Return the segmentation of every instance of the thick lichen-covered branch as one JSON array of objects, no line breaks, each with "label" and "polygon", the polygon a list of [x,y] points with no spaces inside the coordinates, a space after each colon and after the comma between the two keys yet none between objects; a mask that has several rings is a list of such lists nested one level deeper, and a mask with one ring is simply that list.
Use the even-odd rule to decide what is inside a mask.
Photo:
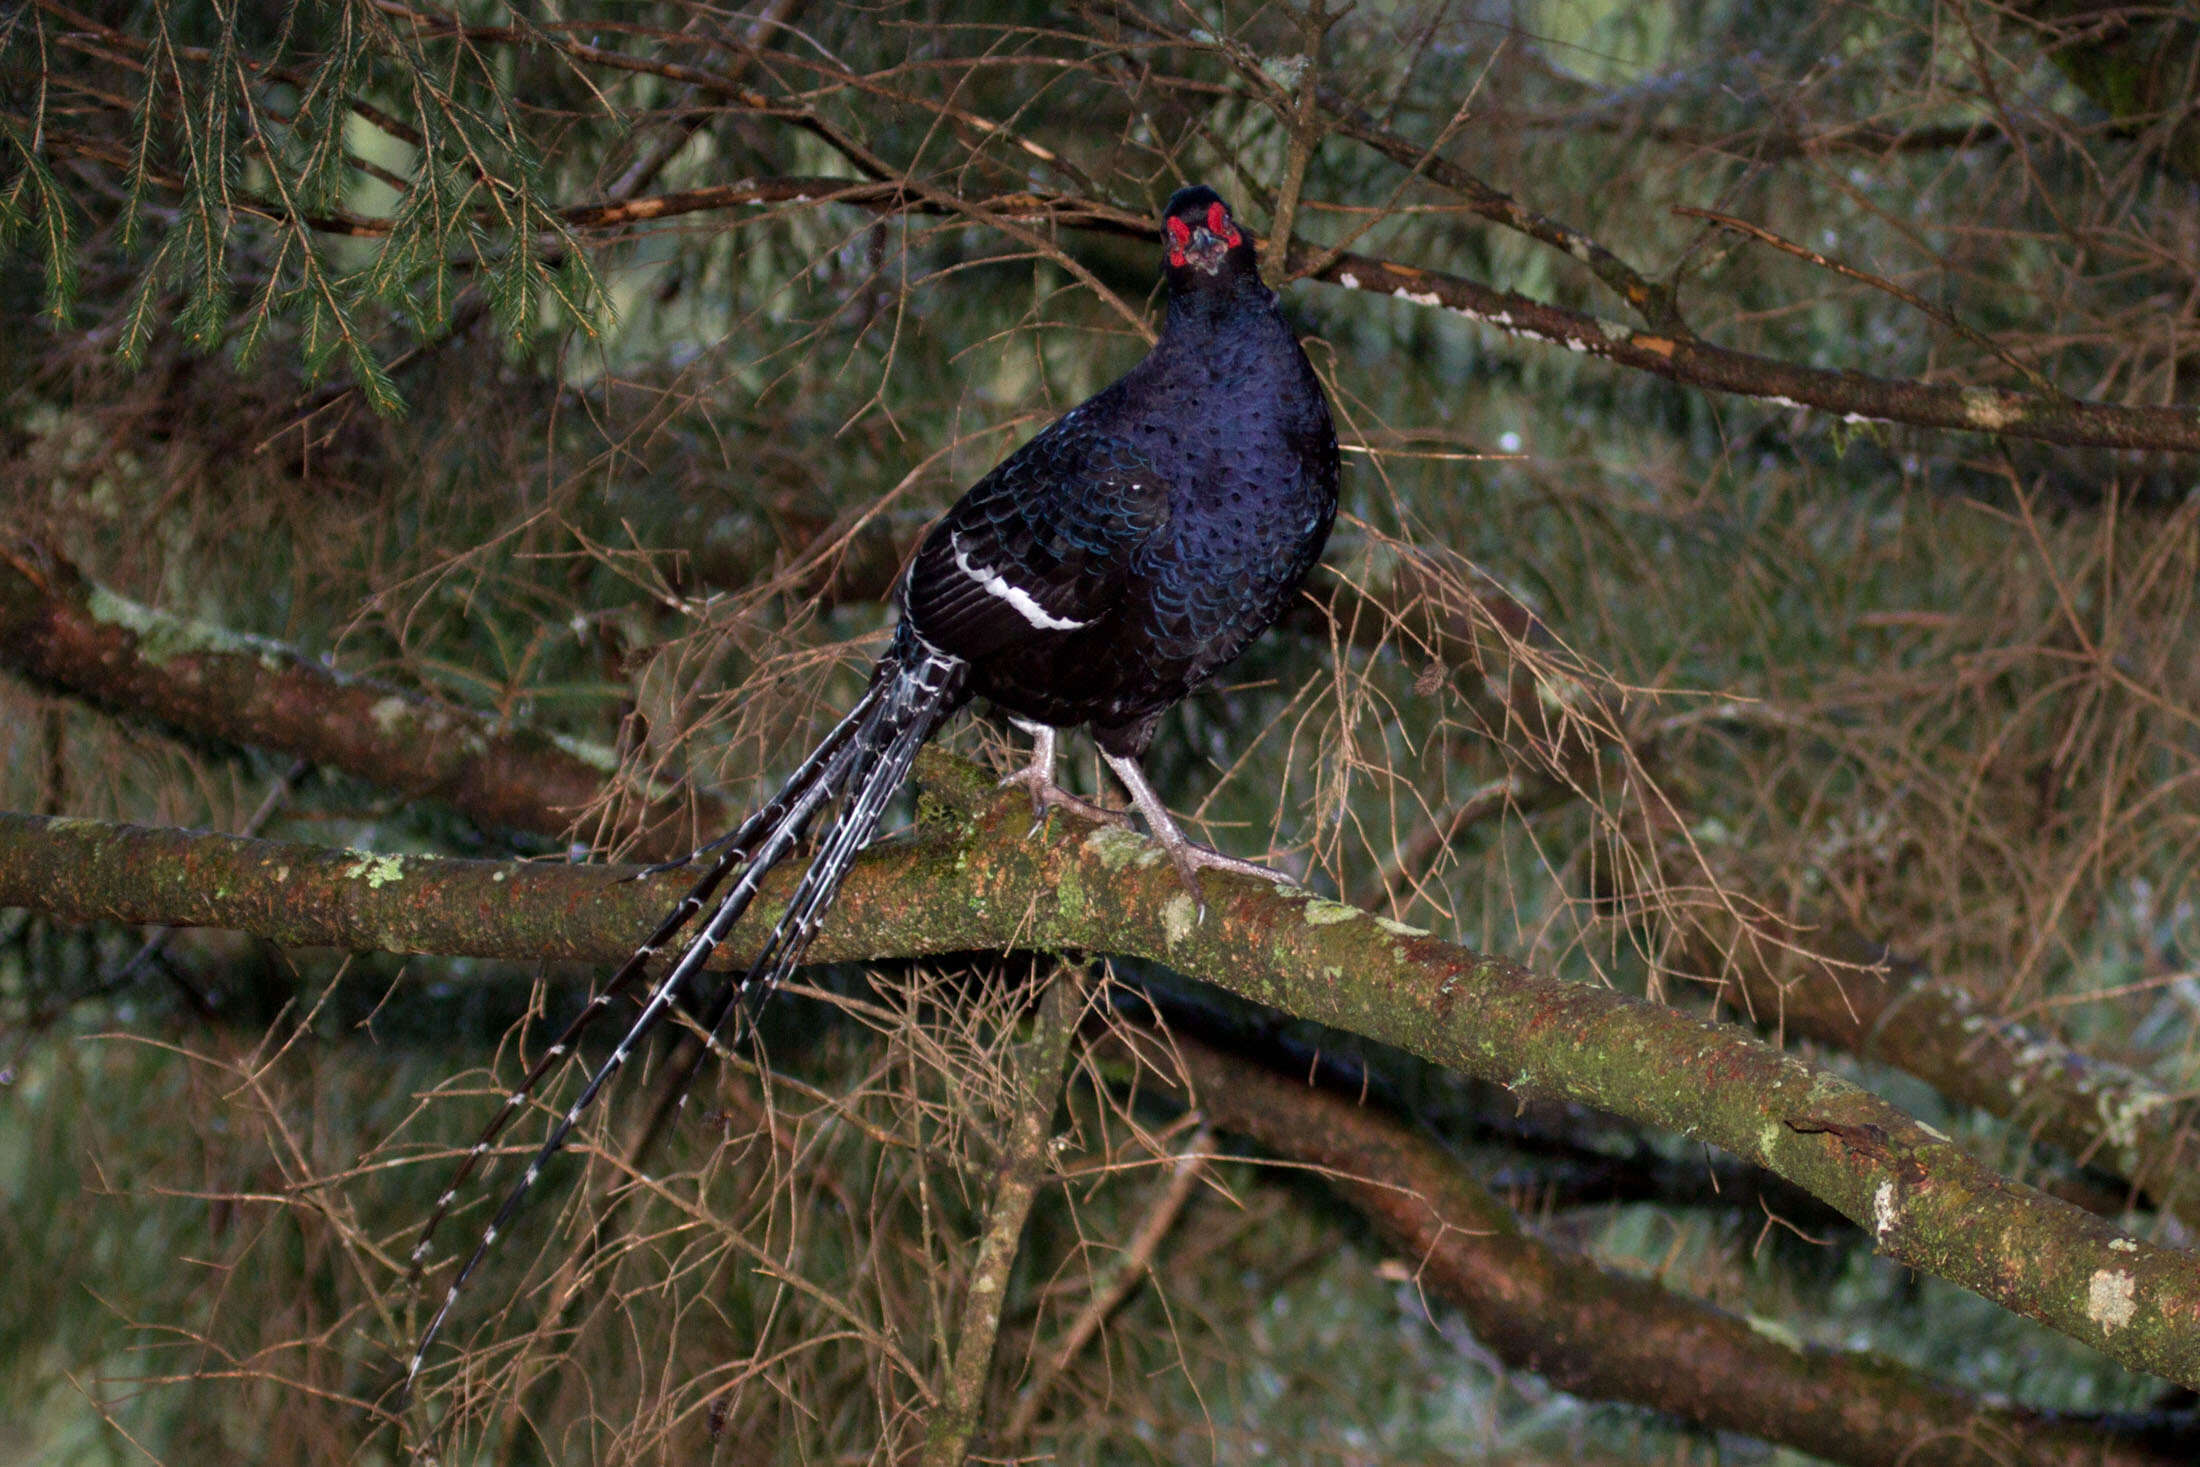
[{"label": "thick lichen-covered branch", "polygon": [[[1560,1095],[1715,1145],[1798,1184],[1861,1225],[1889,1257],[1955,1282],[2129,1365],[2186,1384],[2200,1384],[2200,1274],[2190,1259],[1995,1174],[1876,1095],[1742,1032],[1599,988],[1549,978],[1351,907],[1263,883],[1209,878],[1204,917],[1156,846],[1120,830],[1056,821],[1047,836],[1025,838],[1029,808],[948,759],[931,759],[926,816],[912,838],[886,843],[857,865],[814,952],[820,960],[880,959],[988,949],[1081,950],[1151,958],[1297,1016],[1352,1031],[1530,1095]],[[670,905],[678,875],[638,881],[632,871],[388,856],[69,820],[0,816],[0,904],[37,907],[69,917],[238,927],[287,944],[540,959],[615,960]]]},{"label": "thick lichen-covered branch", "polygon": [[[1887,955],[1852,932],[1838,930],[1782,944],[1744,933],[1708,968],[1721,974],[1741,1007],[1766,1024],[1902,1070],[1927,1082],[1952,1102],[2004,1119],[2076,1160],[2120,1177],[2189,1226],[2200,1226],[2200,1179],[2194,1176],[2200,1103],[2165,1089],[2125,1066],[2097,1058],[1990,1009],[1953,983],[1923,975],[1871,971]],[[1844,970],[1834,960],[1842,957],[1857,965]]]},{"label": "thick lichen-covered branch", "polygon": [[2115,1442],[2090,1423],[2056,1423],[1976,1399],[1883,1356],[1811,1345],[1645,1279],[1619,1274],[1533,1235],[1440,1144],[1376,1110],[1177,1035],[1171,1047],[1194,1104],[1208,1121],[1320,1173],[1403,1253],[1421,1290],[1464,1314],[1477,1340],[1510,1366],[1531,1370],[1577,1396],[1634,1402],[1712,1427],[1798,1447],[1832,1462],[1909,1467],[2001,1467],[2014,1462],[2090,1467],[2189,1460],[2170,1443]]},{"label": "thick lichen-covered branch", "polygon": [[[1721,873],[1742,899],[1693,909],[1674,970],[1710,980],[1718,996],[1769,1030],[1834,1046],[1903,1071],[1934,1087],[1950,1101],[2010,1122],[2079,1163],[2114,1175],[2189,1227],[2200,1227],[2200,1185],[2191,1162],[2199,1149],[2200,1101],[2166,1089],[2130,1067],[2104,1060],[1990,1009],[1952,979],[1922,974],[1848,918],[1811,923],[1778,916],[1778,907],[1740,878]],[[1557,777],[1546,767],[1565,759],[1584,772],[1594,761],[1620,755],[1655,765],[1657,729],[1625,731],[1634,747],[1620,749],[1616,719],[1574,719],[1564,727],[1576,736],[1562,742],[1532,722],[1540,710],[1516,688],[1507,705],[1515,727],[1528,727],[1546,762],[1484,784],[1400,842],[1397,853],[1360,892],[1371,907],[1402,896],[1428,868],[1436,852],[1471,824],[1505,811],[1534,810],[1578,801],[1592,785],[1587,777]],[[1673,846],[1657,846],[1658,884],[1683,890],[1702,878]],[[1650,817],[1668,829],[1685,820],[1669,791]]]},{"label": "thick lichen-covered branch", "polygon": [[[130,716],[174,726],[196,737],[280,752],[411,795],[439,797],[482,826],[560,837],[598,802],[619,766],[613,750],[558,738],[368,679],[346,675],[284,644],[208,625],[139,604],[85,579],[65,559],[36,542],[0,534],[0,667]],[[668,819],[689,809],[684,800],[660,794],[627,827],[642,829],[638,852],[658,857],[685,851],[685,825]],[[694,797],[703,823],[721,822],[726,814],[711,797]]]}]

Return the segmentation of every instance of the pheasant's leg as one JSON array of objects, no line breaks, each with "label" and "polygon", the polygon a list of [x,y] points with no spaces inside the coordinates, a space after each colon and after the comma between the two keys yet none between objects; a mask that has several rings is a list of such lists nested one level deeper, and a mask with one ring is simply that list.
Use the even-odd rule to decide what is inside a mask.
[{"label": "pheasant's leg", "polygon": [[1030,792],[1034,817],[1033,832],[1038,831],[1051,808],[1064,808],[1091,821],[1119,825],[1129,824],[1128,813],[1099,805],[1070,794],[1055,783],[1057,732],[1053,726],[1012,718],[1011,722],[1031,735],[1035,741],[1030,763],[1000,781],[1003,787],[1012,784],[1023,785]]},{"label": "pheasant's leg", "polygon": [[1217,869],[1291,885],[1296,878],[1254,862],[1228,856],[1188,839],[1148,785],[1137,760],[1103,752],[1103,757],[1128,789],[1134,803],[1156,841],[1164,847],[1193,899],[1204,904],[1196,873],[1202,869]]}]

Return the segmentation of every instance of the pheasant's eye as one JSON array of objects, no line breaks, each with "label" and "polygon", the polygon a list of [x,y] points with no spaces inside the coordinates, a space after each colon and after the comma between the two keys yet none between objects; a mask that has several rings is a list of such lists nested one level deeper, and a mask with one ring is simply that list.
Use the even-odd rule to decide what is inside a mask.
[{"label": "pheasant's eye", "polygon": [[1219,201],[1209,205],[1206,223],[1209,231],[1219,237],[1224,237],[1231,233],[1230,221],[1226,208]]},{"label": "pheasant's eye", "polygon": [[1180,251],[1190,244],[1192,230],[1182,219],[1172,217],[1165,222],[1171,244]]}]

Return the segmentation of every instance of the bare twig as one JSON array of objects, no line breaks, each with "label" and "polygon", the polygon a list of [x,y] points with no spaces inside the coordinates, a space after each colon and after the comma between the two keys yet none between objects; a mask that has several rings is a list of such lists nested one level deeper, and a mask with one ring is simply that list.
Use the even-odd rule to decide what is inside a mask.
[{"label": "bare twig", "polygon": [[1161,1245],[1206,1176],[1206,1163],[1214,1148],[1214,1132],[1203,1123],[1196,1127],[1167,1168],[1166,1180],[1129,1239],[1095,1274],[1087,1299],[1020,1392],[1014,1411],[999,1437],[1005,1444],[1018,1444],[1029,1433],[1055,1382],[1128,1298],[1145,1283]]},{"label": "bare twig", "polygon": [[1321,140],[1323,130],[1317,115],[1317,96],[1321,72],[1321,48],[1329,28],[1342,16],[1330,15],[1323,0],[1309,0],[1298,16],[1302,53],[1294,59],[1299,68],[1292,105],[1284,115],[1288,130],[1284,178],[1278,188],[1268,249],[1263,250],[1260,265],[1263,278],[1271,288],[1279,287],[1286,279],[1286,267],[1307,169]]},{"label": "bare twig", "polygon": [[2067,397],[2034,368],[2012,355],[1994,340],[1971,327],[1946,310],[1883,277],[1856,268],[1784,238],[1758,224],[1731,215],[1692,206],[1676,205],[1671,210],[1677,216],[1703,220],[1721,228],[1752,238],[1826,270],[1875,288],[1901,301],[1959,336],[2002,360],[2042,394]]},{"label": "bare twig", "polygon": [[1018,1101],[1007,1119],[1000,1159],[955,1335],[952,1358],[937,1406],[927,1423],[923,1467],[958,1467],[968,1455],[984,1402],[1009,1281],[1031,1208],[1056,1159],[1051,1122],[1061,1100],[1063,1069],[1084,1003],[1084,987],[1074,967],[1060,966],[1046,982],[1031,1036],[1019,1046],[1014,1065]]}]

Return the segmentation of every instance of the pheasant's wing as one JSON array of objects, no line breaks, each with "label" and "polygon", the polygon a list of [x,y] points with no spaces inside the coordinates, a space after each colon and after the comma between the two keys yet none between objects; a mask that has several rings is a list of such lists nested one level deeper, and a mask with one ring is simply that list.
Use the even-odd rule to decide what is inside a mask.
[{"label": "pheasant's wing", "polygon": [[964,495],[924,539],[901,587],[905,613],[914,629],[933,645],[963,658],[982,658],[1010,645],[1081,632],[1118,603],[1145,546],[1166,528],[1171,510],[1168,478],[1128,438],[1085,423],[1075,411],[1012,455]]}]

